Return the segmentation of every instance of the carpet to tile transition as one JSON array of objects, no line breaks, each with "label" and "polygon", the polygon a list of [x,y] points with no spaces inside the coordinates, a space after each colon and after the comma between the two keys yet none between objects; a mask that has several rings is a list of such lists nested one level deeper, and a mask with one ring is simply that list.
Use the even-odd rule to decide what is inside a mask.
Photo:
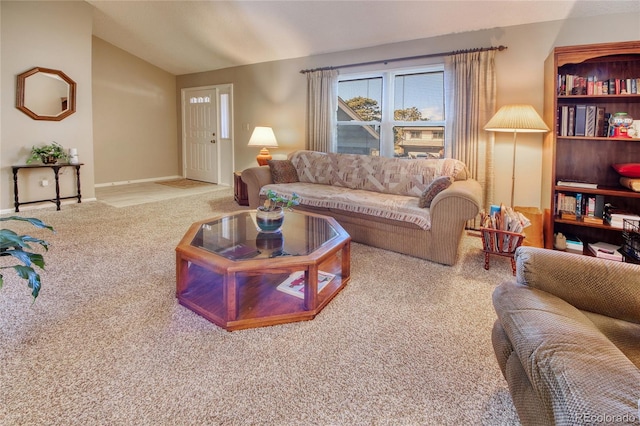
[{"label": "carpet to tile transition", "polygon": [[182,178],[180,179],[169,180],[163,181],[158,181],[155,183],[168,186],[176,188],[186,189],[191,188],[205,186],[213,186],[216,184],[189,179]]}]

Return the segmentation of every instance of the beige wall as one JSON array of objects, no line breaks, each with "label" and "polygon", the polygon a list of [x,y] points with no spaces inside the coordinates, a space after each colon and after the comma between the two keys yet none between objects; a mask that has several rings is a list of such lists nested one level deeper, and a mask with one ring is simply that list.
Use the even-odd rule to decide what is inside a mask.
[{"label": "beige wall", "polygon": [[[272,151],[273,157],[283,157],[292,150],[304,147],[306,79],[298,70],[311,68],[402,57],[502,44],[508,46],[508,50],[496,54],[498,81],[498,106],[510,103],[530,103],[542,114],[543,98],[543,62],[554,46],[632,40],[639,39],[640,14],[632,15],[619,15],[518,26],[464,33],[305,58],[252,65],[202,73],[178,76],[177,89],[213,84],[234,83],[234,97],[235,169],[239,170],[254,165],[257,150],[246,147],[252,128],[258,125],[271,125],[282,148]],[[520,134],[518,139],[515,205],[541,206],[542,135]],[[496,202],[510,203],[513,137],[506,134],[496,134]],[[419,61],[388,63],[387,68],[418,65]],[[342,74],[364,69],[343,69]],[[421,63],[434,63],[432,59]]]},{"label": "beige wall", "polygon": [[[89,199],[94,197],[93,142],[91,94],[92,79],[91,72],[92,7],[83,2],[13,2],[1,1],[0,85],[1,89],[0,132],[0,208],[4,211],[13,207],[13,180],[10,165],[26,162],[31,146],[57,141],[66,148],[77,148],[81,162],[85,163],[82,169],[83,198]],[[77,83],[77,112],[59,122],[34,120],[15,108],[16,75],[37,66],[62,70]],[[20,190],[21,200],[52,198],[53,187],[42,188],[38,184],[43,177],[53,181],[53,173],[48,168],[30,171],[20,172]],[[62,195],[72,195],[75,182],[71,169],[66,168],[61,176]]]},{"label": "beige wall", "polygon": [[95,179],[97,185],[174,177],[181,175],[178,158],[179,146],[177,135],[176,91],[175,76],[152,65],[98,38],[93,37],[92,61],[93,67],[93,112]]}]

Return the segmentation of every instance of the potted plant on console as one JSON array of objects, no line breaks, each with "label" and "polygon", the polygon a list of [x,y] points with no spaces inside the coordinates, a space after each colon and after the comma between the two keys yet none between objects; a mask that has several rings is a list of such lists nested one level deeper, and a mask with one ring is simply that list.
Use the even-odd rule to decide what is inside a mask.
[{"label": "potted plant on console", "polygon": [[258,226],[262,232],[278,232],[282,226],[284,219],[284,209],[292,210],[292,207],[299,204],[299,196],[294,192],[290,198],[285,196],[281,196],[271,189],[266,192],[266,199],[264,205],[258,207],[256,213],[256,221]]},{"label": "potted plant on console", "polygon": [[55,164],[59,160],[65,160],[69,157],[66,151],[61,145],[54,141],[50,144],[42,146],[32,146],[30,157],[26,160],[28,165],[34,161],[40,161],[45,164]]}]

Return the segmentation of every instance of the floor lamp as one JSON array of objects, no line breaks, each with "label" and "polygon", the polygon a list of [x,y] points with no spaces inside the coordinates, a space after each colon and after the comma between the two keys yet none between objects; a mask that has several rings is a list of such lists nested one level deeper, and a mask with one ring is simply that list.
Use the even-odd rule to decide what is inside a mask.
[{"label": "floor lamp", "polygon": [[513,105],[506,105],[500,108],[496,114],[491,118],[484,128],[486,131],[501,132],[513,132],[513,155],[512,176],[511,199],[511,207],[513,207],[514,201],[515,177],[515,169],[517,138],[517,133],[544,133],[549,131],[549,128],[531,105],[515,104]]}]

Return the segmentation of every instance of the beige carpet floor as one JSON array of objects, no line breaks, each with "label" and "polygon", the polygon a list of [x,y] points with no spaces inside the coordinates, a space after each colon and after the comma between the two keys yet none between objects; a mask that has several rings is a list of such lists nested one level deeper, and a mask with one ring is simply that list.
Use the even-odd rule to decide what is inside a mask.
[{"label": "beige carpet floor", "polygon": [[501,425],[519,424],[510,397],[492,351],[490,333],[495,316],[491,303],[491,292],[502,280],[511,278],[508,259],[493,258],[490,271],[484,270],[480,239],[465,235],[458,265],[449,267],[358,244],[352,245],[352,279],[345,289],[312,321],[227,333],[175,302],[175,247],[191,222],[239,209],[230,190],[120,208],[97,201],[23,213],[41,218],[56,228],[56,234],[12,224],[11,228],[50,240],[40,297],[32,304],[26,284],[5,270],[5,285],[0,292],[0,425],[442,425],[446,424]]}]

